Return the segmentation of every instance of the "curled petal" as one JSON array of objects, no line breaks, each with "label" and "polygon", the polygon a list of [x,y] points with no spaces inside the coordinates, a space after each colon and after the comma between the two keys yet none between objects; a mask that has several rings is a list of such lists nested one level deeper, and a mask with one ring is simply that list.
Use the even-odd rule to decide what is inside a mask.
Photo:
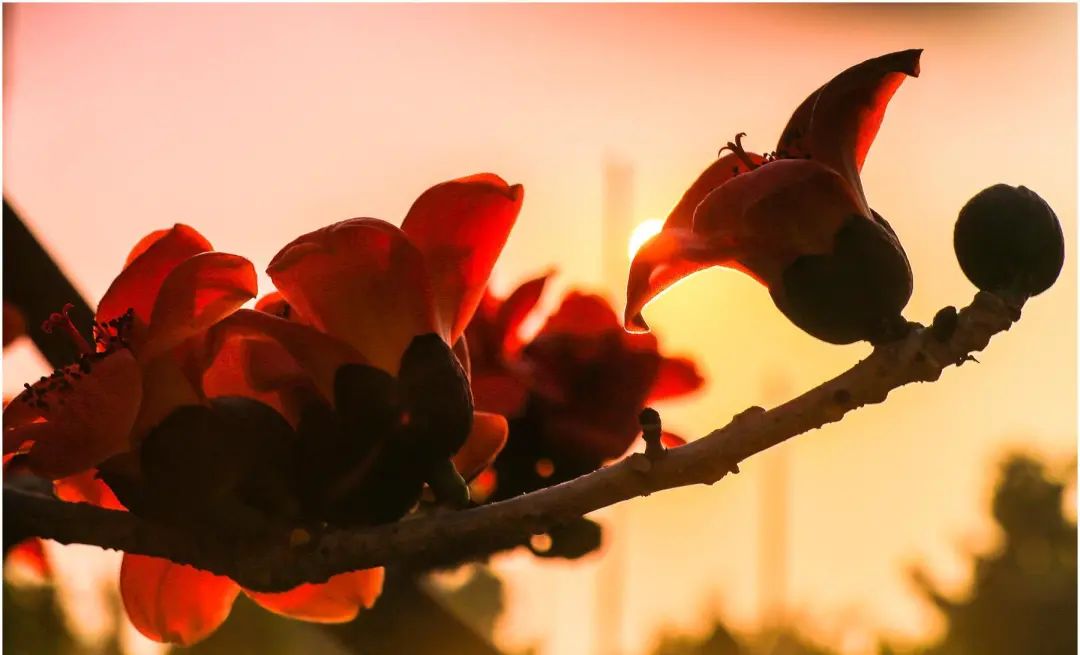
[{"label": "curled petal", "polygon": [[777,150],[810,157],[831,167],[845,177],[861,196],[862,192],[859,174],[867,153],[877,133],[890,99],[907,76],[919,77],[921,49],[913,49],[888,54],[862,62],[845,70],[813,93],[797,108],[782,133]]},{"label": "curled petal", "polygon": [[430,283],[424,257],[400,229],[378,219],[361,218],[343,221],[300,237],[281,250],[270,263],[268,273],[286,300],[315,326],[353,346],[374,365],[396,375],[401,355],[414,336],[437,331]]},{"label": "curled petal", "polygon": [[156,232],[144,238],[133,251],[124,269],[113,282],[100,301],[96,315],[97,321],[107,321],[123,314],[130,308],[134,309],[136,317],[144,323],[148,323],[159,290],[169,273],[181,263],[193,256],[212,249],[211,244],[200,234],[189,226],[178,224],[169,230]]},{"label": "curled petal", "polygon": [[257,277],[253,265],[243,257],[219,252],[207,252],[192,257],[179,264],[167,277],[161,286],[152,310],[146,341],[139,353],[140,359],[145,361],[171,349],[181,342],[204,331],[257,295]]},{"label": "curled petal", "polygon": [[128,448],[130,434],[142,401],[142,375],[134,356],[126,349],[120,349],[93,361],[88,372],[81,372],[78,366],[67,367],[62,376],[41,381],[18,396],[4,409],[4,454],[28,450],[27,463],[36,474],[52,479],[68,476],[94,467],[102,461]]},{"label": "curled petal", "polygon": [[500,176],[485,173],[448,181],[425,191],[413,204],[402,225],[402,229],[424,255],[431,275],[437,315],[452,344],[460,337],[480,302],[490,274],[515,222],[523,201],[522,185],[509,186]]},{"label": "curled petal", "polygon": [[[647,332],[649,328],[641,313],[645,306],[660,294],[685,277],[716,264],[715,258],[706,239],[688,229],[673,228],[665,229],[644,244],[636,253],[629,271],[627,287],[627,300],[624,318],[626,330],[634,333]],[[733,250],[728,253],[727,261],[733,261],[740,253]]]},{"label": "curled petal", "polygon": [[703,200],[695,212],[693,230],[665,229],[641,248],[631,266],[628,283],[627,328],[632,331],[648,329],[640,315],[641,309],[659,293],[686,276],[710,266],[725,266],[747,273],[770,288],[778,281],[784,269],[800,255],[830,253],[839,226],[851,216],[868,216],[855,190],[833,169],[811,160],[786,159],[770,163],[735,178],[716,189]]},{"label": "curled petal", "polygon": [[663,357],[660,362],[656,378],[649,392],[648,401],[653,402],[688,394],[700,389],[704,382],[703,378],[692,360],[680,357],[676,358]]},{"label": "curled petal", "polygon": [[285,363],[278,353],[263,361],[249,360],[266,368],[248,370],[249,379],[261,392],[296,381],[293,375],[298,371],[302,371],[330,403],[334,398],[334,378],[339,367],[347,363],[368,364],[363,356],[349,345],[310,326],[292,322],[260,311],[240,309],[214,326],[208,335],[210,363],[214,361],[220,351],[232,339],[250,340],[280,347],[296,364]]},{"label": "curled petal", "polygon": [[508,436],[508,424],[505,418],[501,415],[478,411],[474,412],[472,428],[464,444],[453,457],[453,463],[461,475],[468,481],[475,477],[492,463],[505,444]]},{"label": "curled petal", "polygon": [[333,623],[349,622],[356,617],[360,609],[372,607],[381,592],[384,578],[384,571],[381,567],[336,575],[323,584],[303,584],[289,591],[277,593],[262,593],[246,591],[247,595],[258,604],[266,609],[289,617],[312,622]]},{"label": "curled petal", "polygon": [[214,632],[227,618],[240,588],[230,579],[163,559],[125,553],[120,574],[120,593],[129,618],[140,633],[155,641],[188,646],[204,639]]}]

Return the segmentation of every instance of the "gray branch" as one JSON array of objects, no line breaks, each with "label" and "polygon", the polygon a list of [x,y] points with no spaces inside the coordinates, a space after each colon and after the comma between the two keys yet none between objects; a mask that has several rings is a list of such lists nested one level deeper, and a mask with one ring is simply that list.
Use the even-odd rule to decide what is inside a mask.
[{"label": "gray branch", "polygon": [[928,329],[916,324],[905,339],[876,347],[868,357],[840,375],[770,411],[754,406],[704,437],[651,459],[640,453],[573,480],[507,500],[462,511],[430,514],[372,528],[325,531],[306,544],[226,542],[213,534],[192,534],[152,523],[128,513],[60,501],[49,496],[4,486],[5,529],[66,543],[80,543],[165,558],[228,576],[251,590],[281,591],[305,582],[321,582],[338,573],[382,565],[421,567],[513,547],[556,525],[622,501],[676,487],[714,483],[738,469],[738,463],[785,440],[838,420],[855,408],[883,402],[891,390],[910,383],[936,381],[944,368],[971,360],[971,353],[984,349],[993,335],[1008,329],[1024,304],[980,291],[969,306],[960,311],[953,329],[948,320]]}]

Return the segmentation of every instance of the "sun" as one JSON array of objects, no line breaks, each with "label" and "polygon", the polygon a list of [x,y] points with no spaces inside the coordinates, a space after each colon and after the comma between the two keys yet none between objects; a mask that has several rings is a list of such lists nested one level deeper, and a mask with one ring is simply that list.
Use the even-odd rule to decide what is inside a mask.
[{"label": "sun", "polygon": [[664,223],[663,219],[651,218],[643,221],[634,228],[628,240],[628,257],[632,260],[639,249],[650,239],[661,231]]}]

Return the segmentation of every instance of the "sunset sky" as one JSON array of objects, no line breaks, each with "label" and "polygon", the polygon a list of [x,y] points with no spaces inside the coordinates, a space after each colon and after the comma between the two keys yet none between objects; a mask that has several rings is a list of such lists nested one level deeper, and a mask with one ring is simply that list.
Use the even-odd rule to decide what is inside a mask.
[{"label": "sunset sky", "polygon": [[[661,628],[702,629],[713,611],[749,629],[760,621],[761,489],[787,468],[787,610],[806,629],[855,653],[871,652],[873,633],[911,640],[940,627],[908,582],[907,569],[920,561],[950,589],[963,589],[970,553],[994,544],[987,508],[997,459],[1014,446],[1068,458],[1076,453],[1076,10],[1074,5],[406,5],[408,6],[20,5],[4,11],[3,189],[89,300],[101,296],[140,236],[178,221],[193,224],[221,250],[248,256],[261,272],[280,247],[303,232],[343,218],[368,215],[398,222],[418,194],[438,181],[487,170],[525,186],[524,209],[494,276],[500,292],[554,265],[561,272],[547,308],[570,286],[586,286],[623,303],[601,269],[602,174],[607,160],[633,166],[635,222],[663,216],[723,144],[742,131],[749,149],[770,151],[793,108],[811,91],[851,64],[894,50],[923,47],[922,75],[899,88],[862,172],[869,203],[894,226],[910,257],[916,287],[905,316],[927,323],[940,306],[968,304],[974,292],[951,252],[956,212],[971,195],[994,183],[1024,184],[1043,196],[1058,213],[1068,246],[1065,267],[1056,286],[1030,302],[1019,325],[995,339],[979,363],[948,370],[937,383],[902,388],[881,404],[745,462],[743,473],[714,486],[670,491],[600,512],[622,562],[598,555],[574,564],[541,562],[521,553],[497,559],[496,567],[510,583],[508,611],[497,628],[501,644],[515,649],[538,643],[544,655],[586,655],[604,643],[640,655]],[[696,357],[709,381],[703,393],[660,408],[668,425],[689,437],[703,435],[751,404],[774,404],[844,370],[869,353],[868,345],[836,346],[816,341],[787,322],[757,282],[716,268],[681,285],[645,310],[666,351]],[[37,376],[33,354],[26,346],[4,358],[5,392]],[[598,617],[597,586],[614,572],[622,582],[622,613]],[[616,620],[620,633],[597,637],[594,627]]]}]

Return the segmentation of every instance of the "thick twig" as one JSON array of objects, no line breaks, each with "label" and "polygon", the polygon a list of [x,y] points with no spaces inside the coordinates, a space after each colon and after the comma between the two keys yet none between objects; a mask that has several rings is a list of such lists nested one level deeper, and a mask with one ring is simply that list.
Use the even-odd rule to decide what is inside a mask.
[{"label": "thick twig", "polygon": [[770,411],[755,407],[737,415],[724,427],[653,460],[636,453],[622,461],[566,483],[474,509],[431,515],[367,529],[327,531],[305,546],[227,543],[210,534],[192,535],[155,525],[129,514],[63,502],[41,495],[5,488],[5,518],[10,528],[67,543],[82,543],[161,557],[227,575],[250,589],[279,591],[303,582],[321,582],[340,572],[387,564],[414,566],[519,544],[531,534],[613,504],[666,489],[697,484],[712,484],[736,469],[739,462],[789,438],[841,419],[846,413],[861,406],[883,402],[891,390],[912,382],[936,380],[947,365],[960,365],[1018,318],[1021,302],[1008,302],[988,293],[978,293],[971,305],[960,312],[954,329],[932,330],[916,326],[905,339],[876,348],[872,354],[843,374]]}]

